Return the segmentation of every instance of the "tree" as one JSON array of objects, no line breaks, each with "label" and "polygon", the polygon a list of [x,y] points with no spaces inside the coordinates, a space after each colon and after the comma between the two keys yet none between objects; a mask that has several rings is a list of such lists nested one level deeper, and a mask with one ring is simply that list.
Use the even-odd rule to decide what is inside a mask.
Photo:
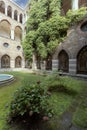
[{"label": "tree", "polygon": [[31,0],[30,5],[29,18],[27,24],[27,33],[24,41],[23,44],[26,57],[29,58],[32,56],[33,52],[36,54],[37,60],[45,59],[49,58],[50,55],[51,57],[55,49],[61,41],[63,41],[67,33],[67,30],[71,24],[72,23],[74,22],[75,23],[83,18],[83,15],[86,14],[87,10],[87,8],[83,8],[76,11],[69,11],[66,16],[61,16],[60,13],[61,4],[61,0]]},{"label": "tree", "polygon": [[[34,51],[37,55],[37,57],[44,58],[45,58],[49,55],[47,54],[51,54],[54,49],[58,44],[58,36],[59,32],[58,31],[60,30],[54,30],[56,29],[55,24],[57,27],[57,21],[60,14],[60,0],[31,0],[30,5],[29,18],[27,24],[27,33],[25,38],[23,42],[24,49],[26,57],[29,59]],[[54,24],[53,28],[52,29],[52,24]]]}]

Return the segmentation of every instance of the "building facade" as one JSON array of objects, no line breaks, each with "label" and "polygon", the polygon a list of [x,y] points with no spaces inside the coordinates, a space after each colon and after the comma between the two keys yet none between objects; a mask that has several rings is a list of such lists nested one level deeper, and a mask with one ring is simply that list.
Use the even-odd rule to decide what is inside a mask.
[{"label": "building facade", "polygon": [[24,9],[20,8],[18,5],[13,2],[9,0],[1,0],[0,3],[0,68],[12,68],[10,69],[19,68],[23,68],[25,67],[25,63],[23,49],[21,43],[22,38],[23,38],[26,33],[26,27],[27,13],[28,7],[27,7]]},{"label": "building facade", "polygon": [[[69,29],[67,33],[67,37],[63,43],[60,43],[55,52],[53,56],[52,63],[52,69],[55,70],[61,70],[65,73],[72,75],[85,75],[83,76],[87,75],[87,18],[83,19],[83,21],[79,22],[77,26],[77,24],[73,26]],[[64,7],[65,6],[62,6],[65,11],[65,14],[68,10],[68,9],[72,8],[73,9],[77,9],[79,8],[87,5],[87,1],[85,0],[73,0],[73,2],[69,3],[68,2],[68,7],[66,11]]]}]

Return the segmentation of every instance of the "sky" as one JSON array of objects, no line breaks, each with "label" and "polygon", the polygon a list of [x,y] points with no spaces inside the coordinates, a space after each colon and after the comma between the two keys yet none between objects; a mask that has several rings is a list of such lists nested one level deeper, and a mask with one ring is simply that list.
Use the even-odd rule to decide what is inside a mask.
[{"label": "sky", "polygon": [[20,6],[23,7],[25,7],[25,6],[29,0],[11,0],[15,2]]}]

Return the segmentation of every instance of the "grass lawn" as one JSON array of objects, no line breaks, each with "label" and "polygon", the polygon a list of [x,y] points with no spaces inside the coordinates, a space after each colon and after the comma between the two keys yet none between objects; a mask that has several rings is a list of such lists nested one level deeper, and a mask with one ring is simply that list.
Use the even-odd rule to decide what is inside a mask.
[{"label": "grass lawn", "polygon": [[[83,81],[78,81],[70,78],[64,77],[66,78],[62,78],[61,81],[54,81],[53,84],[57,84],[57,82],[61,82],[65,86],[68,91],[64,92],[65,91],[61,92],[57,90],[52,92],[52,94],[50,98],[50,102],[52,105],[54,112],[54,116],[50,121],[45,124],[46,126],[46,127],[42,126],[45,127],[40,129],[42,130],[56,130],[59,124],[58,123],[61,115],[67,110],[68,110],[71,105],[72,105],[73,101],[77,103],[79,102],[79,103],[76,110],[74,115],[73,116],[73,123],[78,125],[82,127],[82,128],[86,127],[87,121],[87,100],[85,102],[85,99],[87,99],[87,87],[86,83]],[[9,85],[1,87],[0,88],[0,130],[27,130],[22,127],[21,129],[19,125],[11,125],[11,126],[8,124],[6,122],[7,115],[9,111],[9,104],[11,100],[12,96],[14,92],[17,88],[21,87],[22,83],[24,78],[29,80],[31,84],[31,82],[35,82],[41,80],[39,81],[45,82],[46,77],[41,76],[27,73],[17,72],[8,72],[8,74],[13,74],[15,77],[15,81]],[[76,92],[76,94],[72,93],[75,92]],[[85,118],[85,122],[83,121]],[[79,115],[81,114],[82,116]],[[79,116],[79,121],[78,119]],[[45,128],[47,127],[47,129]]]}]

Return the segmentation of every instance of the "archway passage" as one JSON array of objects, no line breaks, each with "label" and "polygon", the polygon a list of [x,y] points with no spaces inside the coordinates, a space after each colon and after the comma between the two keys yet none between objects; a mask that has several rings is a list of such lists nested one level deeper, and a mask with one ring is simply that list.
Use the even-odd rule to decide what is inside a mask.
[{"label": "archway passage", "polygon": [[63,50],[59,53],[58,57],[59,63],[58,69],[64,71],[62,72],[67,72],[68,74],[69,70],[69,58],[67,53]]},{"label": "archway passage", "polygon": [[82,74],[87,74],[87,46],[86,46],[82,48],[79,52],[77,56],[77,73]]},{"label": "archway passage", "polygon": [[19,55],[17,58],[16,56],[15,63],[15,67],[17,68],[21,68],[22,66],[22,59]]},{"label": "archway passage", "polygon": [[52,56],[50,55],[49,54],[46,60],[46,70],[52,70]]},{"label": "archway passage", "polygon": [[3,57],[2,55],[1,62],[1,68],[10,68],[10,57],[8,55],[4,55]]}]

